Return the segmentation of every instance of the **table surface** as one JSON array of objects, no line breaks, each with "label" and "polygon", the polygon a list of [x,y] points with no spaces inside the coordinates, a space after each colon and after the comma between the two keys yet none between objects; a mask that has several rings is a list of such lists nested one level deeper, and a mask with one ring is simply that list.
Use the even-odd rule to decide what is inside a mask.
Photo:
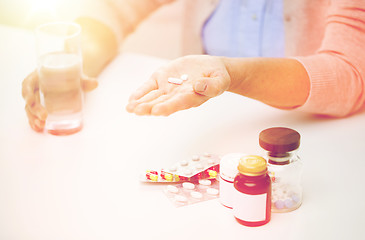
[{"label": "table surface", "polygon": [[[100,76],[98,89],[86,95],[84,129],[80,132],[70,136],[55,136],[45,133],[35,133],[28,125],[21,93],[21,81],[35,66],[34,38],[32,32],[0,25],[0,208],[0,239],[38,240],[79,239],[222,239],[226,237],[230,239],[365,239],[364,222],[365,208],[364,165],[363,154],[365,142],[365,114],[358,114],[345,119],[332,119],[315,117],[301,112],[274,109],[259,102],[230,93],[226,93],[196,108],[179,112],[168,117],[142,117],[127,113],[125,109],[129,95],[160,66],[168,60],[130,53],[121,53]],[[147,169],[159,169],[201,153],[225,154],[235,152],[259,154],[258,135],[261,130],[273,126],[282,126],[294,128],[301,133],[302,139],[299,153],[304,163],[304,200],[302,206],[294,212],[272,214],[272,219],[267,225],[255,228],[244,227],[236,222],[230,209],[224,207],[216,199],[178,208],[174,207],[163,192],[165,185],[144,184],[139,181],[139,174]]]}]

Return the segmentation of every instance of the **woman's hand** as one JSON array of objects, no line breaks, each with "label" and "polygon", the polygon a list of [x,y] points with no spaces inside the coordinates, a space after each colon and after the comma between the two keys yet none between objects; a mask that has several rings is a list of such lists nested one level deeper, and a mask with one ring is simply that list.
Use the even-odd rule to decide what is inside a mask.
[{"label": "woman's hand", "polygon": [[[231,82],[230,77],[222,60],[218,57],[203,55],[192,55],[190,56],[182,57],[175,60],[161,68],[152,75],[150,79],[146,82],[130,96],[129,102],[126,108],[128,112],[140,115],[162,115],[167,116],[175,112],[193,107],[197,107],[211,98],[220,95],[229,88]],[[184,74],[187,74],[189,78],[180,85],[168,82],[168,77],[179,78]]]},{"label": "woman's hand", "polygon": [[[101,22],[91,18],[85,17],[79,17],[76,21],[82,28],[82,40],[83,72],[86,76],[97,77],[104,68],[116,55],[118,51],[118,45],[116,37],[111,29]],[[22,95],[26,102],[25,108],[28,118],[30,126],[38,132],[43,131],[47,115],[47,111],[40,103],[39,84],[37,72],[35,70],[25,78],[22,85]],[[95,78],[90,78],[82,75],[81,84],[83,90],[87,92],[96,88],[98,84]]]},{"label": "woman's hand", "polygon": [[[47,112],[45,108],[41,105],[40,101],[39,84],[38,75],[36,71],[34,71],[27,76],[24,80],[22,84],[22,95],[26,103],[25,110],[27,114],[28,120],[30,125],[35,131],[39,132],[43,131],[47,117]],[[81,80],[81,85],[83,90],[87,92],[92,90],[97,87],[98,83],[94,78],[83,77]]]}]

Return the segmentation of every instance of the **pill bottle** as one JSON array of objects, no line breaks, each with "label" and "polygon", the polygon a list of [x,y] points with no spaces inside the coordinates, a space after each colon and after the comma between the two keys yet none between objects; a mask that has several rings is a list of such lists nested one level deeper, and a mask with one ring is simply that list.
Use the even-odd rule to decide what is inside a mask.
[{"label": "pill bottle", "polygon": [[246,155],[242,153],[230,153],[223,156],[220,161],[219,188],[220,186],[220,200],[221,204],[225,206],[225,207],[232,208],[232,205],[233,195],[235,191],[233,184],[235,178],[238,172],[238,168],[239,160],[242,157]]},{"label": "pill bottle", "polygon": [[267,171],[267,164],[265,159],[259,156],[251,155],[242,157],[239,161],[238,170],[239,171],[234,180],[234,184],[235,192],[233,202],[233,213],[237,221],[242,225],[254,227],[263,225],[269,222],[271,217],[271,181]]},{"label": "pill bottle", "polygon": [[281,127],[276,127],[263,130],[259,135],[259,143],[264,151],[264,158],[266,158],[268,163],[268,172],[272,182],[272,212],[290,212],[300,207],[302,203],[302,174],[303,164],[297,153],[300,145],[300,134],[293,129]]}]

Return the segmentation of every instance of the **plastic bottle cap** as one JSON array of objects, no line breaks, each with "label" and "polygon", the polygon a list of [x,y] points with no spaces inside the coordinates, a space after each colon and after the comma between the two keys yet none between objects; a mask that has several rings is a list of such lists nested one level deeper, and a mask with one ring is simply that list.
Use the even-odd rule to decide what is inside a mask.
[{"label": "plastic bottle cap", "polygon": [[220,174],[222,178],[226,180],[233,181],[238,172],[237,166],[238,168],[239,161],[241,157],[245,156],[245,154],[241,153],[231,153],[223,156],[220,161]]},{"label": "plastic bottle cap", "polygon": [[258,176],[266,173],[267,171],[267,167],[266,160],[263,158],[259,156],[253,155],[247,155],[249,156],[245,156],[240,159],[238,167],[238,171],[242,174],[250,176]]},{"label": "plastic bottle cap", "polygon": [[280,127],[275,127],[273,128],[269,128],[262,131],[259,135],[259,145],[264,149],[275,154],[285,153],[298,149],[300,145],[300,134],[296,131],[292,129],[288,128]]}]

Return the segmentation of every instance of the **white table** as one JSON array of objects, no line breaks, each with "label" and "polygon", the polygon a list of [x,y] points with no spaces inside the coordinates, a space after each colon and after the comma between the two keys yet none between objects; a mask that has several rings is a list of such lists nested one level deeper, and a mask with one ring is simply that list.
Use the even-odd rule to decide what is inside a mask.
[{"label": "white table", "polygon": [[[139,117],[126,112],[125,108],[130,93],[149,77],[152,72],[167,61],[153,57],[124,53],[117,57],[101,75],[99,88],[86,96],[85,123],[82,132],[69,136],[56,136],[33,132],[28,125],[21,93],[21,81],[35,66],[34,40],[31,32],[0,25],[0,239],[11,240],[131,239],[320,239],[365,239],[365,195],[364,178],[365,114],[359,114],[346,119],[334,119],[316,118],[302,113],[278,110],[234,94],[226,93],[197,108],[180,112],[168,117]],[[196,154],[207,152],[218,154],[234,152],[259,153],[258,138],[259,131],[272,126],[286,126],[297,130],[302,134],[301,156],[305,164],[304,187],[304,201],[302,206],[294,212],[282,214],[273,214],[270,224],[257,228],[244,227],[236,222],[230,209],[223,207],[217,199],[175,209],[163,193],[164,185],[143,184],[139,182],[139,174],[146,169],[165,167]]]}]

